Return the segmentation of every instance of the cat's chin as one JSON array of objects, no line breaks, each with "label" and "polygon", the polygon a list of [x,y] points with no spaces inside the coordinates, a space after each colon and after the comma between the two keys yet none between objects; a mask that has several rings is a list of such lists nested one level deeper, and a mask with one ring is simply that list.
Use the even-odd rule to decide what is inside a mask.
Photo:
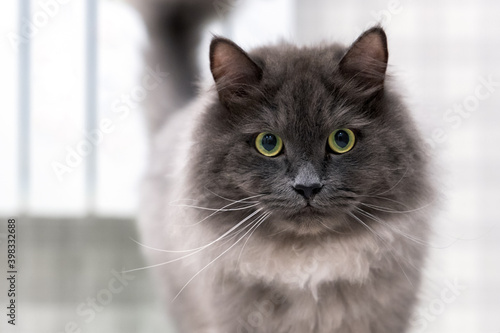
[{"label": "cat's chin", "polygon": [[283,232],[299,235],[322,235],[326,234],[337,233],[344,228],[344,223],[343,214],[339,212],[325,212],[317,208],[308,205],[304,207],[293,211],[283,212],[279,214],[280,217],[275,219],[272,223],[276,229],[282,229]]}]

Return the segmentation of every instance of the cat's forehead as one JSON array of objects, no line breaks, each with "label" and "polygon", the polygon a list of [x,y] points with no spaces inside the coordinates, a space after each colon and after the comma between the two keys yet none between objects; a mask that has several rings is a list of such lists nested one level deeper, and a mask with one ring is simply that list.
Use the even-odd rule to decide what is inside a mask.
[{"label": "cat's forehead", "polygon": [[246,117],[245,123],[238,129],[246,133],[256,133],[264,131],[272,131],[287,137],[304,136],[314,139],[321,140],[332,131],[340,127],[360,128],[370,121],[360,111],[360,105],[347,100],[335,91],[335,85],[342,84],[342,80],[338,76],[337,71],[338,63],[345,52],[345,48],[338,45],[332,45],[315,48],[300,48],[290,45],[282,45],[277,47],[258,49],[251,53],[252,57],[263,68],[262,91],[264,96],[263,103],[251,108],[251,117]]},{"label": "cat's forehead", "polygon": [[266,96],[265,103],[255,110],[257,126],[265,126],[272,130],[278,130],[286,132],[297,132],[307,130],[319,132],[332,130],[339,126],[361,126],[368,121],[359,112],[359,107],[336,93],[334,86],[337,64],[342,52],[338,47],[331,48],[308,49],[284,48],[265,52],[262,59],[264,68],[263,83]]},{"label": "cat's forehead", "polygon": [[318,92],[311,94],[298,93],[285,96],[275,96],[272,104],[267,103],[254,108],[252,117],[247,118],[246,123],[239,129],[247,133],[256,133],[264,131],[270,131],[289,138],[296,137],[302,141],[305,137],[314,140],[321,140],[335,129],[343,127],[360,129],[369,124],[370,120],[360,112],[357,106],[345,103],[339,99],[325,99],[323,93]]}]

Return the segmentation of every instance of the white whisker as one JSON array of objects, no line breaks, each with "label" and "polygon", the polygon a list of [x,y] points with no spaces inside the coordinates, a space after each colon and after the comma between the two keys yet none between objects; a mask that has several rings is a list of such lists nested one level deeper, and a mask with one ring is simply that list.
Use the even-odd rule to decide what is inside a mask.
[{"label": "white whisker", "polygon": [[[217,208],[201,207],[195,205],[179,204],[174,204],[177,202],[186,201],[190,201],[195,202],[198,200],[190,199],[178,199],[180,200],[175,200],[168,203],[172,206],[181,206],[181,207],[185,206],[202,209],[209,210],[218,210]],[[232,202],[230,205],[242,202],[254,203],[258,203],[255,201],[247,201],[250,199],[256,198],[264,195],[262,194],[259,194],[255,195],[238,200],[234,200],[223,198]],[[217,196],[219,195],[214,194]]]},{"label": "white whisker", "polygon": [[217,247],[221,247],[229,242],[243,232],[249,227],[253,225],[254,225],[254,223],[259,221],[265,214],[265,213],[262,215],[257,217],[250,222],[239,230],[235,231],[232,235],[223,242],[218,245]]},{"label": "white whisker", "polygon": [[420,245],[427,246],[437,249],[443,249],[448,248],[456,243],[458,240],[454,238],[453,242],[448,245],[442,246],[436,246],[424,240],[418,238],[403,231],[387,222],[372,214],[358,207],[354,207],[358,212],[371,219],[383,225],[404,237]]},{"label": "white whisker", "polygon": [[347,233],[343,233],[333,229],[322,222],[320,221],[318,221],[319,223],[327,229],[335,233],[340,234],[345,234]]},{"label": "white whisker", "polygon": [[[413,287],[413,283],[411,281],[403,268],[400,263],[396,258],[394,254],[395,250],[388,242],[384,240],[382,236],[381,236],[377,233],[369,226],[359,218],[351,212],[347,213],[352,217],[354,218],[377,237],[380,239],[382,243],[386,245],[389,248],[389,252],[395,261],[401,269],[406,278],[412,287]],[[406,259],[405,262],[409,263]],[[415,268],[413,265],[411,266]]]},{"label": "white whisker", "polygon": [[432,202],[418,208],[409,210],[402,211],[396,210],[389,208],[384,207],[371,204],[361,203],[360,204],[379,211],[383,212],[399,214],[410,213],[418,211],[426,208],[432,205],[434,203]]},{"label": "white whisker", "polygon": [[391,191],[399,185],[402,180],[403,180],[407,173],[410,167],[409,164],[408,165],[402,177],[397,181],[395,185],[394,185],[389,189],[383,192],[376,194],[377,195],[381,195],[387,193]]},{"label": "white whisker", "polygon": [[224,208],[235,204],[236,203],[232,203],[227,205],[222,208],[213,208],[203,207],[191,205],[181,204],[173,205],[171,206],[180,207],[192,208],[197,209],[210,211],[217,212],[222,212],[237,211],[251,208],[257,206],[257,204],[253,204],[248,206],[236,208]]},{"label": "white whisker", "polygon": [[385,200],[398,204],[407,208],[410,209],[410,207],[403,203],[393,199],[381,196],[373,195],[356,195],[359,197],[365,197],[379,199]]},{"label": "white whisker", "polygon": [[[258,204],[249,205],[249,206],[231,209],[226,208],[239,203],[243,202],[248,203],[245,201],[251,198],[258,197],[256,196],[251,196],[253,197],[248,197],[243,199],[234,201],[234,199],[232,203],[226,205],[219,209],[203,208],[206,210],[210,210],[214,212],[211,214],[199,221],[195,223],[191,224],[186,224],[180,225],[178,226],[189,227],[197,225],[201,223],[220,212],[236,211],[248,209],[258,206]],[[193,208],[200,208],[198,207],[190,207]]]},{"label": "white whisker", "polygon": [[236,245],[250,232],[259,224],[255,223],[254,223],[252,227],[242,236],[233,244],[214,259],[207,264],[188,280],[186,284],[182,287],[173,299],[172,302],[174,302],[177,298],[188,285],[193,280],[202,272],[213,263],[221,257],[230,250]]},{"label": "white whisker", "polygon": [[269,235],[268,236],[268,237],[272,237],[285,232],[290,230],[294,227],[290,226],[284,229]]},{"label": "white whisker", "polygon": [[422,240],[416,238],[408,234],[407,234],[398,228],[387,223],[383,221],[377,217],[361,209],[362,208],[355,207],[355,208],[358,212],[366,217],[367,217],[374,221],[378,222],[383,225],[405,237],[408,239],[413,241],[418,244],[423,245],[429,245],[428,243]]},{"label": "white whisker", "polygon": [[[169,264],[189,257],[203,250],[219,241],[224,238],[239,227],[241,225],[247,221],[261,211],[263,209],[258,209],[230,229],[221,236],[215,240],[210,243],[195,249],[185,250],[185,252],[192,252],[188,254],[172,260],[167,261],[162,263],[156,264],[151,265],[126,271],[123,272],[126,273],[143,270],[157,267]],[[158,251],[162,252],[173,253],[179,253],[173,251],[157,249]]]},{"label": "white whisker", "polygon": [[256,229],[272,214],[268,212],[264,214],[257,223],[258,224],[256,227],[249,236],[243,245],[242,249],[240,251],[237,262],[239,263],[241,256],[246,245],[255,231]]},{"label": "white whisker", "polygon": [[[206,187],[205,188],[206,190],[216,196],[227,201],[234,202],[236,202],[240,200],[235,200],[227,198],[216,193]],[[249,203],[258,203],[258,201],[246,201]],[[254,197],[256,197],[255,195]],[[247,197],[246,199],[248,199]]]}]

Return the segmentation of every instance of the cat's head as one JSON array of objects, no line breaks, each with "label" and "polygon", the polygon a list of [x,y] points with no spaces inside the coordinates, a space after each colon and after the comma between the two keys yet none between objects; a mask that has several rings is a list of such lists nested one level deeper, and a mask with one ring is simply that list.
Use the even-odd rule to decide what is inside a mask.
[{"label": "cat's head", "polygon": [[307,48],[284,45],[263,48],[247,53],[231,41],[221,38],[213,38],[210,51],[211,68],[219,98],[203,114],[195,135],[193,178],[199,191],[208,190],[207,198],[218,199],[214,196],[237,200],[252,197],[246,201],[271,214],[270,223],[278,230],[290,230],[300,233],[319,233],[344,226],[358,214],[357,207],[369,212],[371,208],[367,205],[396,209],[394,201],[401,203],[397,208],[412,207],[422,197],[425,187],[423,182],[425,165],[418,136],[407,112],[395,94],[387,87],[386,72],[388,57],[386,36],[382,28],[376,27],[364,33],[348,48],[337,45]]}]

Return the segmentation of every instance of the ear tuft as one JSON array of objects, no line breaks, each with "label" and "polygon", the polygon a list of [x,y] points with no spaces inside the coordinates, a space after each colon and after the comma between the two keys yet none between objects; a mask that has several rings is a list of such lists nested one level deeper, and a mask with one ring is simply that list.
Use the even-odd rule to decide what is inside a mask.
[{"label": "ear tuft", "polygon": [[217,37],[212,40],[210,48],[210,68],[218,90],[220,100],[225,104],[230,103],[232,99],[247,95],[249,91],[259,83],[262,77],[262,70],[250,57],[246,52],[233,42],[227,39]]},{"label": "ear tuft", "polygon": [[362,34],[352,45],[339,63],[339,68],[342,74],[348,78],[353,80],[365,88],[370,88],[378,90],[383,88],[388,59],[387,39],[384,30],[380,27],[374,27]]}]

